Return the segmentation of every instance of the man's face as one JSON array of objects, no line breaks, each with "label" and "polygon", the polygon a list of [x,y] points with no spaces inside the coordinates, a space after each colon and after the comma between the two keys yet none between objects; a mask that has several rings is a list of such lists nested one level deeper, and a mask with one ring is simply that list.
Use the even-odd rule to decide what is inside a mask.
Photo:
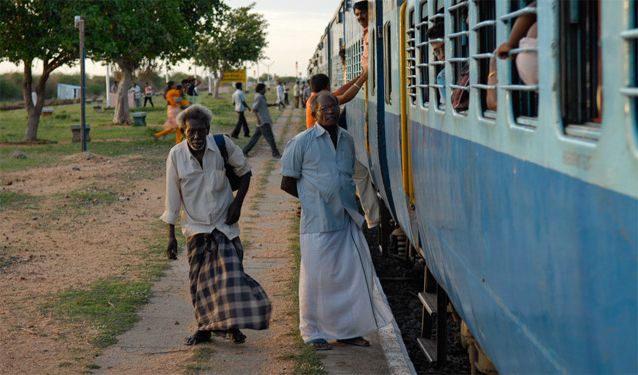
[{"label": "man's face", "polygon": [[330,127],[336,125],[338,121],[340,109],[338,103],[331,96],[327,95],[321,95],[317,100],[317,111],[315,115],[317,122],[321,125],[325,127]]},{"label": "man's face", "polygon": [[354,14],[356,18],[356,19],[360,24],[360,25],[364,28],[368,27],[368,14],[367,10],[354,9]]},{"label": "man's face", "polygon": [[206,146],[206,137],[208,133],[208,130],[206,126],[203,122],[196,120],[191,120],[186,122],[186,126],[185,133],[189,147],[195,151],[199,151],[203,150]]},{"label": "man's face", "polygon": [[433,48],[433,54],[436,59],[440,61],[445,60],[445,56],[444,43],[442,42],[431,42],[431,44]]}]

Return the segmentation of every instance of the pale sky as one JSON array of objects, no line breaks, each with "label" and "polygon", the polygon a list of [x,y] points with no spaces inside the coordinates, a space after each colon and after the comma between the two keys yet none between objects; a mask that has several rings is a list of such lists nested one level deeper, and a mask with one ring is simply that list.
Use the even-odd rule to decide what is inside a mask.
[{"label": "pale sky", "polygon": [[[233,7],[245,6],[251,3],[256,2],[254,10],[264,15],[269,24],[267,37],[269,44],[265,51],[265,55],[270,59],[262,62],[259,67],[259,75],[264,74],[269,70],[265,65],[272,64],[269,69],[271,74],[276,74],[282,76],[295,76],[295,61],[299,63],[298,70],[304,77],[308,61],[312,55],[329,21],[336,11],[341,0],[227,0],[227,3]],[[89,75],[106,75],[105,65],[87,60],[86,70]],[[3,61],[0,65],[0,73],[17,71],[22,72],[22,67]],[[188,63],[182,63],[168,72],[177,71],[193,74],[195,69]],[[79,72],[79,65],[71,68],[65,66],[60,68],[53,72],[65,73]],[[33,68],[35,74],[40,74],[42,69],[42,62],[37,62]],[[248,75],[253,78],[253,71],[258,71],[254,64],[248,67]],[[197,67],[197,74],[202,75],[202,68]]]}]

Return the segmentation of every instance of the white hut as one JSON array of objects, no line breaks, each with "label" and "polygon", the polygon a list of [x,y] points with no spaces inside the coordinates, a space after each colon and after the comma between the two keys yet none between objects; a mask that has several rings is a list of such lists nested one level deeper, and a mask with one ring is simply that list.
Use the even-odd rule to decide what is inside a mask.
[{"label": "white hut", "polygon": [[57,99],[74,99],[80,97],[81,93],[81,87],[79,86],[59,83],[57,86]]}]

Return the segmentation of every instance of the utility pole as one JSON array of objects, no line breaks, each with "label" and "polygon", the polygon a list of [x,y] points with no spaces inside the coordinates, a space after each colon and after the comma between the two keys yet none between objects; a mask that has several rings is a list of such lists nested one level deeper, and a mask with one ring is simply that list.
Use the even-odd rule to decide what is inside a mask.
[{"label": "utility pole", "polygon": [[110,65],[111,64],[107,63],[106,68],[106,104],[105,108],[110,108],[111,106],[110,86]]},{"label": "utility pole", "polygon": [[85,61],[84,38],[84,19],[80,16],[75,16],[74,21],[75,27],[79,29],[79,34],[81,70],[81,94],[82,98],[81,105],[81,136],[82,152],[87,152],[86,139],[86,124],[85,101],[86,101],[85,94]]},{"label": "utility pole", "polygon": [[297,79],[298,73],[298,63],[296,60],[295,65],[295,72],[296,70],[295,76]]}]

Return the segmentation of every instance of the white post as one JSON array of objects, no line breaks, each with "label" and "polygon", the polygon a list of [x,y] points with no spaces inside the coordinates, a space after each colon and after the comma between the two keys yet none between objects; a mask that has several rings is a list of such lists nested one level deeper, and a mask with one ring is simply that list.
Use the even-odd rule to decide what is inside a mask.
[{"label": "white post", "polygon": [[110,65],[111,64],[107,63],[106,68],[106,104],[105,108],[110,108],[111,106],[110,86]]},{"label": "white post", "polygon": [[210,68],[208,70],[208,95],[211,96],[212,96],[212,72]]},{"label": "white post", "polygon": [[165,60],[165,79],[167,84],[169,81],[168,66]]}]

